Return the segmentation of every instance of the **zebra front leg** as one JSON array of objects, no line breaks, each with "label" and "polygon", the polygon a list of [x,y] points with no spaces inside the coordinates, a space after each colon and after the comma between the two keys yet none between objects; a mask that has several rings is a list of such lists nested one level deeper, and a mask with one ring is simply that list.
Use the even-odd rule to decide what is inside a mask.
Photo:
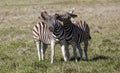
[{"label": "zebra front leg", "polygon": [[82,60],[82,54],[83,56],[82,52],[82,49],[80,44],[77,44],[77,46],[80,56],[80,60]]},{"label": "zebra front leg", "polygon": [[55,41],[53,39],[51,42],[51,65],[53,63],[54,59],[55,51],[55,47],[54,49],[55,45]]},{"label": "zebra front leg", "polygon": [[70,55],[68,45],[68,44],[67,42],[65,47],[66,53],[66,54],[68,61],[70,59]]},{"label": "zebra front leg", "polygon": [[75,58],[76,63],[78,61],[77,58],[76,46],[74,42],[72,45],[73,49],[73,54]]},{"label": "zebra front leg", "polygon": [[67,57],[66,54],[67,56],[66,51],[66,42],[64,41],[62,41],[61,49],[64,59],[65,63],[67,61]]},{"label": "zebra front leg", "polygon": [[38,54],[38,58],[39,62],[41,59],[40,55],[41,56],[40,46],[41,44],[40,45],[41,42],[40,41],[36,41],[36,43]]},{"label": "zebra front leg", "polygon": [[47,46],[47,44],[43,43],[42,42],[41,48],[41,52],[42,60],[46,59],[45,58],[45,53]]},{"label": "zebra front leg", "polygon": [[84,44],[84,51],[87,62],[88,60],[88,53],[87,55],[88,49],[88,41],[85,41]]}]

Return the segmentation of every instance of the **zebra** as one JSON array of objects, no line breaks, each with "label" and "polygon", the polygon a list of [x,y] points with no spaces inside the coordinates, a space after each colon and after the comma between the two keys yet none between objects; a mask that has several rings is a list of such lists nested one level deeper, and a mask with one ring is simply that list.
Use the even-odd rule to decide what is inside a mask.
[{"label": "zebra", "polygon": [[[88,42],[91,38],[90,33],[90,29],[87,23],[86,22],[81,20],[75,23],[74,24],[71,20],[71,18],[73,18],[77,17],[77,15],[72,13],[68,13],[68,12],[64,14],[56,14],[58,20],[62,21],[63,22],[63,26],[66,34],[65,36],[67,43],[67,44],[71,44],[73,48],[73,52],[75,59],[76,63],[77,62],[77,58],[76,47],[78,48],[80,55],[80,60],[82,60],[82,49],[80,43],[83,42],[84,42],[84,51],[87,62],[88,60],[88,53],[87,55],[88,47]],[[69,52],[67,52],[68,54],[68,58],[69,56]]]},{"label": "zebra", "polygon": [[33,36],[35,40],[37,48],[38,54],[38,58],[40,62],[41,58],[43,61],[45,57],[45,52],[48,44],[52,45],[51,46],[51,63],[53,63],[53,60],[55,52],[54,50],[55,50],[54,48],[56,43],[60,43],[61,44],[61,48],[64,59],[64,61],[67,61],[67,58],[65,54],[66,54],[65,49],[65,35],[62,24],[57,20],[56,19],[56,15],[49,15],[46,11],[42,11],[44,12],[41,12],[41,16],[43,20],[44,21],[37,22],[33,28],[32,33],[33,31]]}]

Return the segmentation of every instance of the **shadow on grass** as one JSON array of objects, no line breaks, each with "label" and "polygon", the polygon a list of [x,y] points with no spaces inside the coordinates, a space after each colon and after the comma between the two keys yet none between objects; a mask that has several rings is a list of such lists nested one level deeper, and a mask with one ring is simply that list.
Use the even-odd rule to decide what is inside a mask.
[{"label": "shadow on grass", "polygon": [[[96,56],[92,58],[87,60],[84,58],[83,57],[82,61],[91,61],[104,60],[112,60],[112,58],[108,56],[98,55],[100,56]],[[76,58],[72,57],[68,60],[71,61],[75,61],[75,59]],[[79,62],[80,60],[81,62],[80,57],[77,58]],[[62,61],[64,61],[62,57],[61,60]]]},{"label": "shadow on grass", "polygon": [[[68,60],[71,61],[75,61],[75,59],[76,58],[72,57]],[[77,59],[79,61],[81,61],[79,56]],[[83,59],[81,60],[83,61],[87,61],[89,60]],[[61,57],[61,61],[64,61],[63,57],[62,59]]]},{"label": "shadow on grass", "polygon": [[100,55],[98,56],[96,56],[89,60],[89,61],[93,61],[102,60],[112,60],[112,58],[108,56]]}]

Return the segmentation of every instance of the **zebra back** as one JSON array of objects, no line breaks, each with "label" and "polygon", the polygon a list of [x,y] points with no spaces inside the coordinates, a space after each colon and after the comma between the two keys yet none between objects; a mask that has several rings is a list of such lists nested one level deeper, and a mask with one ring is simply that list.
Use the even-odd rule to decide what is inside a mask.
[{"label": "zebra back", "polygon": [[37,23],[33,28],[32,33],[33,31],[33,36],[36,41],[40,41],[46,43],[46,44],[50,44],[51,40],[53,39],[57,42],[63,40],[65,37],[64,38],[65,34],[65,33],[63,29],[63,27],[58,21],[58,24],[54,26],[55,28],[53,32],[50,31],[48,26],[43,22],[45,21],[41,21]]},{"label": "zebra back", "polygon": [[39,40],[40,41],[48,44],[49,42],[50,44],[50,39],[54,38],[53,37],[53,33],[49,31],[49,30],[46,24],[42,21],[38,22],[33,28],[33,32],[32,30],[33,33],[33,36],[35,40]]},{"label": "zebra back", "polygon": [[79,41],[81,42],[85,40],[90,40],[91,38],[90,33],[90,29],[88,25],[85,21],[80,20],[78,21],[74,24],[74,25],[78,27],[78,29],[79,35],[83,36],[83,40]]}]

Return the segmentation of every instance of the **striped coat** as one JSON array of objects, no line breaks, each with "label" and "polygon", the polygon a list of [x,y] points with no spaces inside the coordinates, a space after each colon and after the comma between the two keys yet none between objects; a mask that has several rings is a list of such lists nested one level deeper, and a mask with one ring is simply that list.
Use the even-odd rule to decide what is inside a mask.
[{"label": "striped coat", "polygon": [[57,42],[59,42],[59,41],[64,39],[64,31],[61,29],[63,28],[62,25],[60,25],[56,28],[60,28],[58,29],[54,32],[51,32],[48,28],[46,24],[42,21],[38,22],[33,28],[33,32],[32,30],[33,33],[33,36],[36,41],[38,41],[38,40],[45,43],[46,44],[50,44],[51,43],[51,39],[53,39]]},{"label": "striped coat", "polygon": [[41,16],[44,20],[45,21],[41,21],[34,25],[36,26],[33,27],[33,31],[32,29],[34,39],[35,39],[38,52],[38,57],[40,61],[42,56],[42,60],[44,60],[45,55],[45,51],[47,47],[48,44],[52,45],[51,46],[51,63],[53,63],[53,60],[55,52],[54,49],[55,45],[57,42],[61,44],[61,48],[63,55],[65,61],[67,61],[67,59],[65,55],[66,54],[65,51],[65,36],[62,24],[57,20],[56,21],[55,15],[48,15],[47,12],[43,12],[42,11]]},{"label": "striped coat", "polygon": [[[84,50],[87,61],[88,59],[87,51],[88,45],[88,40],[91,39],[89,26],[88,25],[85,21],[81,21],[81,20],[75,23],[72,23],[71,18],[77,17],[77,15],[68,13],[62,15],[58,14],[55,14],[58,16],[57,19],[63,22],[63,26],[66,34],[65,36],[66,40],[68,43],[69,45],[70,43],[73,47],[73,53],[75,57],[76,62],[77,61],[77,57],[76,48],[78,48],[80,54],[80,58],[82,61],[82,49],[80,45],[81,42],[84,42]],[[69,55],[68,56],[69,58]]]}]

